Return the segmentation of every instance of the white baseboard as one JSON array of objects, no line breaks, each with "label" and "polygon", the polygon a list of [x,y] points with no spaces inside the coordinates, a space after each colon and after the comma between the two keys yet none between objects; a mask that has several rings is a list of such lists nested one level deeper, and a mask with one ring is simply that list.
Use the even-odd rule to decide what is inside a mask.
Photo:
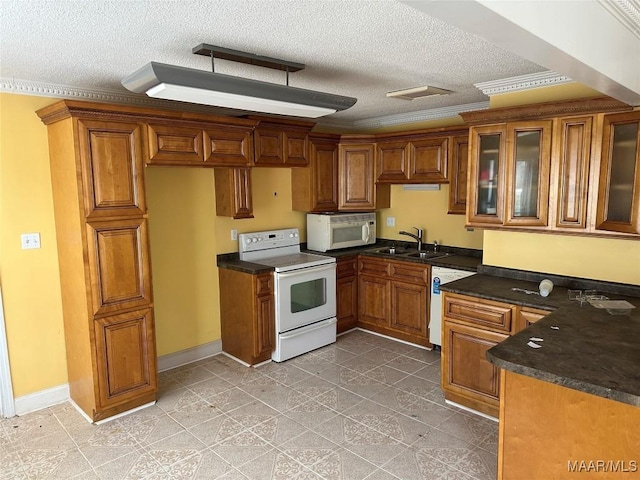
[{"label": "white baseboard", "polygon": [[157,362],[158,371],[160,372],[184,365],[222,353],[222,344],[221,339],[208,343],[169,354],[158,357]]},{"label": "white baseboard", "polygon": [[[15,415],[22,415],[49,407],[70,400],[69,384],[63,384],[58,386],[36,392],[15,398]],[[197,361],[223,352],[221,340],[212,342],[162,356],[157,359],[158,371],[164,371]]]},{"label": "white baseboard", "polygon": [[58,386],[39,391],[19,397],[15,398],[15,415],[21,415],[46,408],[69,400],[69,384],[63,384]]}]

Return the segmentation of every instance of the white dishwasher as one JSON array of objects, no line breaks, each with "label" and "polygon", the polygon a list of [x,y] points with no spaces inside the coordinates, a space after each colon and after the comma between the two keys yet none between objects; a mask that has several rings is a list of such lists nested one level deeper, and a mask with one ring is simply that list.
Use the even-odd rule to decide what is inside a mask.
[{"label": "white dishwasher", "polygon": [[433,344],[441,346],[442,344],[441,338],[442,332],[442,297],[439,286],[447,283],[473,275],[477,272],[473,272],[435,266],[431,266],[431,291],[430,314],[430,321],[429,328],[430,330],[429,341]]}]

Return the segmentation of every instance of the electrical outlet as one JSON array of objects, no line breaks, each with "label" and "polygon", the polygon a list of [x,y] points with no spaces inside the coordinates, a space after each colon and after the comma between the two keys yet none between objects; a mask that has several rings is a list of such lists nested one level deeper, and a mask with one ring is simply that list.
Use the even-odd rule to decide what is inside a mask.
[{"label": "electrical outlet", "polygon": [[21,241],[22,249],[40,249],[40,233],[28,233],[21,235]]},{"label": "electrical outlet", "polygon": [[395,217],[386,217],[386,225],[389,227],[394,227],[395,225]]},{"label": "electrical outlet", "polygon": [[231,229],[231,240],[233,241],[237,241],[238,239],[238,231],[235,229]]}]

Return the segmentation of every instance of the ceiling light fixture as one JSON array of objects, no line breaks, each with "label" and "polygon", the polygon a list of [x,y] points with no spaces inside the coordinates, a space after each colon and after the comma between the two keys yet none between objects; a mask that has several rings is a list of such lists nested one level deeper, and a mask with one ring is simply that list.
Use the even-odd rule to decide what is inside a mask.
[{"label": "ceiling light fixture", "polygon": [[159,63],[151,62],[122,80],[123,86],[129,90],[138,93],[145,93],[151,97],[250,111],[311,118],[316,118],[349,108],[357,102],[356,98],[348,97],[288,86],[289,72],[301,71],[306,65],[205,44],[201,44],[193,48],[192,53],[211,57],[213,70],[215,57],[227,60],[286,71],[286,85],[281,85],[211,72]]},{"label": "ceiling light fixture", "polygon": [[452,92],[451,90],[447,90],[427,85],[425,86],[415,87],[407,89],[400,90],[386,93],[386,97],[395,98],[406,100],[411,100],[428,96],[446,95]]}]

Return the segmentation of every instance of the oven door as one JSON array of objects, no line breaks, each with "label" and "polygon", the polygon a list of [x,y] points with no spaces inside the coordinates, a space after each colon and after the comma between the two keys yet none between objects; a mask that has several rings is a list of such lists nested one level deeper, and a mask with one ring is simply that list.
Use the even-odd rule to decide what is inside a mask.
[{"label": "oven door", "polygon": [[319,321],[336,316],[336,263],[284,272],[276,273],[275,278],[276,324],[276,332],[281,333]]}]

